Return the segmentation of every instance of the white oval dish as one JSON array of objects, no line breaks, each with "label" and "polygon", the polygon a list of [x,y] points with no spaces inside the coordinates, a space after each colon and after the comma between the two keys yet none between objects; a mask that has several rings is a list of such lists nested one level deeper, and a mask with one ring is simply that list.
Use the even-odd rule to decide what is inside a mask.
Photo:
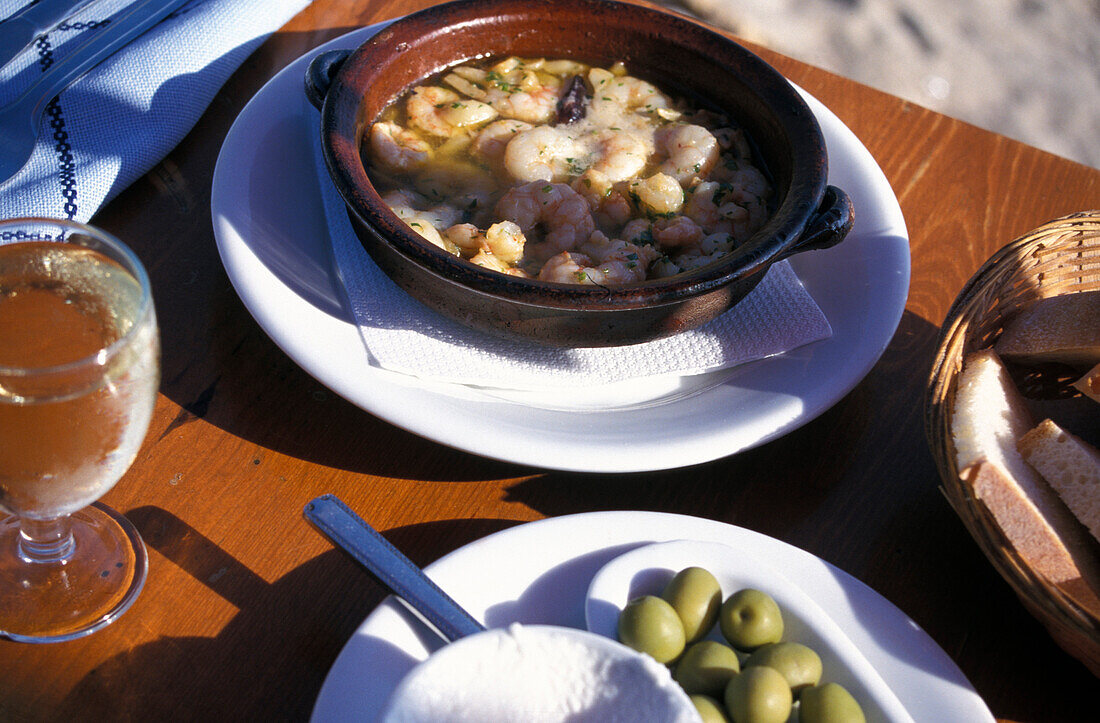
[{"label": "white oval dish", "polygon": [[[892,690],[842,630],[806,592],[793,584],[774,568],[756,562],[752,556],[725,544],[710,542],[678,540],[643,546],[615,558],[601,568],[592,579],[585,600],[586,625],[590,631],[617,640],[617,623],[620,612],[630,600],[645,594],[658,595],[678,571],[696,565],[712,572],[721,586],[723,599],[743,588],[754,588],[768,593],[780,607],[784,622],[784,640],[802,643],[819,653],[823,667],[822,682],[835,682],[845,687],[862,706],[868,721],[913,721],[911,717]],[[721,634],[716,629],[708,637],[722,642]]]},{"label": "white oval dish", "polygon": [[[917,720],[993,723],[995,717],[956,664],[913,620],[857,579],[804,550],[753,531],[708,519],[658,512],[616,511],[565,515],[510,527],[467,544],[424,568],[427,574],[478,620],[493,628],[517,622],[585,628],[584,599],[592,578],[601,567],[625,552],[655,542],[688,538],[725,544],[774,569],[784,570],[789,580],[813,596],[871,662]],[[320,690],[312,718],[313,723],[376,722],[379,709],[408,670],[443,644],[438,634],[392,595],[374,609],[344,646]]]},{"label": "white oval dish", "polygon": [[227,275],[256,322],[287,355],[335,393],[389,423],[445,445],[493,459],[551,469],[615,473],[667,469],[703,463],[758,446],[802,426],[835,404],[863,379],[889,344],[905,309],[910,273],[908,234],[898,201],[883,171],[852,131],[819,101],[801,91],[821,125],[829,153],[829,182],[847,191],[856,207],[855,227],[842,244],[791,258],[791,267],[828,318],[833,336],[784,354],[701,375],[619,383],[582,394],[496,390],[415,379],[372,364],[342,287],[321,196],[317,169],[318,115],[305,97],[302,82],[308,62],[321,51],[356,47],[380,29],[381,24],[355,30],[303,55],[274,76],[243,109],[225,138],[212,178],[211,207],[214,234]]}]

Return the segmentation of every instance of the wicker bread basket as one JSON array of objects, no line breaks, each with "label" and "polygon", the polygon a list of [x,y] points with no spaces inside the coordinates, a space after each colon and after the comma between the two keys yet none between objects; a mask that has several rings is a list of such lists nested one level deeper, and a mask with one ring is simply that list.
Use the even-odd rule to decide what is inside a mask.
[{"label": "wicker bread basket", "polygon": [[946,316],[941,332],[940,342],[929,382],[925,414],[926,433],[942,479],[945,495],[981,549],[1027,608],[1046,627],[1057,644],[1100,677],[1100,620],[1065,596],[1061,590],[1030,569],[1012,547],[985,507],[977,502],[959,475],[950,425],[958,378],[964,357],[974,351],[992,346],[1001,332],[1005,321],[1020,309],[1042,297],[1100,289],[1100,210],[1070,215],[1044,225],[1010,243],[988,260],[965,285]]}]

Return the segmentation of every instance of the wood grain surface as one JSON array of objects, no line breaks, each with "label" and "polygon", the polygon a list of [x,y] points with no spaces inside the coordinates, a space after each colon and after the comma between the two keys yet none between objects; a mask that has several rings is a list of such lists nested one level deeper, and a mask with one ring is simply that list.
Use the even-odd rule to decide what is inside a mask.
[{"label": "wood grain surface", "polygon": [[305,720],[341,646],[386,592],[302,520],[302,507],[317,494],[336,493],[420,565],[494,531],[549,516],[596,510],[659,510],[710,518],[756,530],[816,554],[859,578],[914,618],[959,665],[999,719],[1020,721],[1085,719],[1095,699],[1097,680],[1058,648],[987,563],[943,498],[923,431],[921,407],[939,326],[952,299],[984,259],[1015,237],[1052,218],[1100,205],[1100,173],[759,48],[759,54],[831,108],[869,148],[898,195],[911,236],[912,284],[907,309],[891,344],[869,375],[832,409],[788,436],[746,453],[689,469],[622,476],[554,473],[481,459],[408,434],[336,397],[284,355],[254,322],[229,284],[215,247],[209,210],[211,179],[218,150],[235,116],[264,82],[296,57],[349,30],[430,4],[421,0],[316,0],[245,62],[181,146],[92,220],[132,244],[151,274],[163,336],[163,380],[152,426],[133,468],[103,500],[133,519],[151,550],[149,578],[140,599],[119,621],[88,639],[36,647],[0,641],[0,720]]}]

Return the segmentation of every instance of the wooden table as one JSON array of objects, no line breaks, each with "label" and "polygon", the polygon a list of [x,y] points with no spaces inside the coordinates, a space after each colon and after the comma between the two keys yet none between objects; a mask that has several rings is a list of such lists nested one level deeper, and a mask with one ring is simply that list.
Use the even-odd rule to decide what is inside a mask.
[{"label": "wooden table", "polygon": [[0,642],[0,719],[307,719],[324,677],[345,641],[387,592],[301,519],[305,503],[321,493],[336,493],[421,565],[486,534],[540,518],[590,510],[660,510],[716,519],[781,539],[825,559],[859,578],[914,618],[959,665],[999,719],[1076,720],[1093,708],[1098,681],[1053,643],[989,565],[942,497],[922,426],[923,393],[939,325],[966,278],[997,248],[1043,222],[1074,211],[1100,207],[1100,173],[765,50],[758,52],[832,109],[868,147],[896,190],[911,234],[912,286],[906,311],[890,346],[869,375],[831,410],[788,436],[743,454],[689,469],[618,477],[557,473],[489,461],[410,435],[336,397],[285,356],[254,322],[229,284],[215,248],[209,209],[212,169],[231,121],[261,84],[297,56],[350,29],[431,4],[425,0],[317,0],[246,61],[181,146],[92,220],[131,243],[150,270],[162,329],[163,381],[154,419],[137,462],[104,501],[134,520],[151,550],[149,578],[140,599],[119,621],[93,636],[65,644],[37,646]]}]

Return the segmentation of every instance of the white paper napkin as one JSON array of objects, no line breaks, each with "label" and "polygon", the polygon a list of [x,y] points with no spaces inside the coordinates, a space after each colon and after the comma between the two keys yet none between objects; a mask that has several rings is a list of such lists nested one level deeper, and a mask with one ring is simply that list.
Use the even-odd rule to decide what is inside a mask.
[{"label": "white paper napkin", "polygon": [[[265,38],[309,4],[310,0],[192,0],[74,83],[50,104],[44,117],[38,143],[27,166],[0,187],[0,217],[37,215],[86,221],[103,205],[159,162],[188,133],[229,76]],[[133,0],[99,0],[40,39],[0,71],[0,104],[8,103],[73,48],[105,26],[115,14]],[[31,0],[0,0],[0,18],[7,18]]]},{"label": "white paper napkin", "polygon": [[775,263],[755,289],[731,310],[700,328],[663,339],[635,345],[604,348],[558,349],[531,342],[507,340],[471,329],[442,316],[406,294],[375,265],[358,240],[347,217],[342,199],[330,179],[321,156],[319,125],[313,124],[315,159],[336,265],[372,364],[385,369],[432,381],[501,389],[533,391],[590,387],[633,379],[700,374],[779,354],[832,335],[827,319],[786,262]]}]

